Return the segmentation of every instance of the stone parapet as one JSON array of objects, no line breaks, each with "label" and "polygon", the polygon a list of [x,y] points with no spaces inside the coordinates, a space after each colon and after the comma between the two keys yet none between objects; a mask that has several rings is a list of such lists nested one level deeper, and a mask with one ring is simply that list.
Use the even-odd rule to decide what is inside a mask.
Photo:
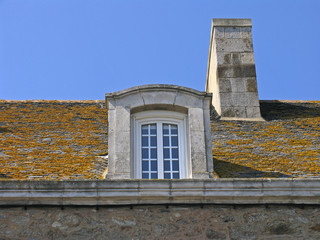
[{"label": "stone parapet", "polygon": [[59,205],[81,205],[86,206],[109,205],[130,205],[153,204],[320,204],[320,179],[227,179],[211,180],[207,179],[203,180],[117,180],[67,181],[4,181],[0,182],[0,206]]}]

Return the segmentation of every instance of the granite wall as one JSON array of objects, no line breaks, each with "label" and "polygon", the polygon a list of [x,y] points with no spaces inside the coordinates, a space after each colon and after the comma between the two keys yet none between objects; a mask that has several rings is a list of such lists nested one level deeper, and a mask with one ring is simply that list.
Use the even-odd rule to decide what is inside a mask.
[{"label": "granite wall", "polygon": [[237,205],[233,206],[227,205],[205,205],[173,206],[157,205],[155,206],[111,207],[76,207],[26,207],[12,207],[0,208],[0,239],[36,240],[41,239],[120,239],[237,239],[268,239],[272,240],[281,239],[285,240],[296,239],[320,239],[320,206],[280,205],[257,205],[245,206]]}]

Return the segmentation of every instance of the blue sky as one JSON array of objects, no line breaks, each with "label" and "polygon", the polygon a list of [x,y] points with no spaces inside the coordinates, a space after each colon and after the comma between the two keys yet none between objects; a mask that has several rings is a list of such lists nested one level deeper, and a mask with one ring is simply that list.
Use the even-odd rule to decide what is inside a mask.
[{"label": "blue sky", "polygon": [[106,92],[113,92],[137,85],[161,83],[180,85],[204,91],[206,74],[211,22],[211,18],[251,18],[253,23],[253,37],[259,94],[259,99],[320,100],[320,0],[314,0],[233,0],[112,0],[0,0],[0,99],[64,99],[68,100],[103,99]]}]

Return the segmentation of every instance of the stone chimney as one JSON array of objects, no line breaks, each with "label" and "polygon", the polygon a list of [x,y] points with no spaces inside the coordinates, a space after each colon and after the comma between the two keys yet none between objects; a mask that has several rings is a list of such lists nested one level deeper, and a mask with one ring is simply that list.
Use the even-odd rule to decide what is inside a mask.
[{"label": "stone chimney", "polygon": [[206,92],[213,93],[212,104],[221,119],[232,120],[262,120],[260,112],[254,57],[251,30],[252,24],[250,19],[213,19],[211,32],[207,73],[206,86]]}]

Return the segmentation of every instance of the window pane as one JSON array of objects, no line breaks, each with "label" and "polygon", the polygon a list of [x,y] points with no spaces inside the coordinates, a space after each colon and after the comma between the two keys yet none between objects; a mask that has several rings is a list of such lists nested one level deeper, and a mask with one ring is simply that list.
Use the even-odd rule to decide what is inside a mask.
[{"label": "window pane", "polygon": [[170,171],[170,161],[164,161],[164,171]]},{"label": "window pane", "polygon": [[179,179],[179,173],[173,173],[173,179]]},{"label": "window pane", "polygon": [[176,134],[174,135],[178,134],[178,129],[177,125],[171,125],[171,134]]},{"label": "window pane", "polygon": [[169,146],[169,137],[168,136],[164,136],[163,139],[163,146]]},{"label": "window pane", "polygon": [[157,149],[155,148],[151,148],[151,159],[157,159]]},{"label": "window pane", "polygon": [[172,158],[174,159],[178,159],[178,148],[172,148]]},{"label": "window pane", "polygon": [[147,161],[142,161],[142,171],[148,171],[149,169],[149,162]]},{"label": "window pane", "polygon": [[144,135],[148,134],[148,125],[143,125],[142,128],[142,135]]},{"label": "window pane", "polygon": [[170,179],[170,173],[165,173],[164,175],[164,179]]},{"label": "window pane", "polygon": [[148,152],[148,149],[147,148],[143,148],[142,151],[142,159],[147,159],[149,158],[148,154],[149,156]]},{"label": "window pane", "polygon": [[175,171],[179,171],[179,161],[172,161],[172,170]]},{"label": "window pane", "polygon": [[157,171],[157,161],[151,161],[151,171]]},{"label": "window pane", "polygon": [[176,136],[172,136],[171,139],[171,146],[178,146],[178,137]]},{"label": "window pane", "polygon": [[150,134],[152,135],[156,135],[156,124],[151,124],[150,127]]},{"label": "window pane", "polygon": [[149,174],[147,173],[142,173],[142,179],[149,179]]},{"label": "window pane", "polygon": [[148,142],[148,137],[147,136],[143,136],[142,139],[142,146],[148,146],[149,145]]},{"label": "window pane", "polygon": [[165,134],[169,134],[169,125],[167,124],[163,124],[163,132],[164,136]]},{"label": "window pane", "polygon": [[157,167],[158,169],[157,162],[157,147],[156,124],[148,124],[141,126],[141,134],[142,132],[141,141],[141,152],[142,160],[141,158],[142,164],[142,178],[145,179],[152,179],[150,178],[156,179],[158,178]]},{"label": "window pane", "polygon": [[152,136],[151,138],[151,142],[150,146],[156,146],[157,144],[157,140],[156,136]]},{"label": "window pane", "polygon": [[169,159],[170,157],[170,149],[168,148],[164,148],[163,151],[164,159]]}]

